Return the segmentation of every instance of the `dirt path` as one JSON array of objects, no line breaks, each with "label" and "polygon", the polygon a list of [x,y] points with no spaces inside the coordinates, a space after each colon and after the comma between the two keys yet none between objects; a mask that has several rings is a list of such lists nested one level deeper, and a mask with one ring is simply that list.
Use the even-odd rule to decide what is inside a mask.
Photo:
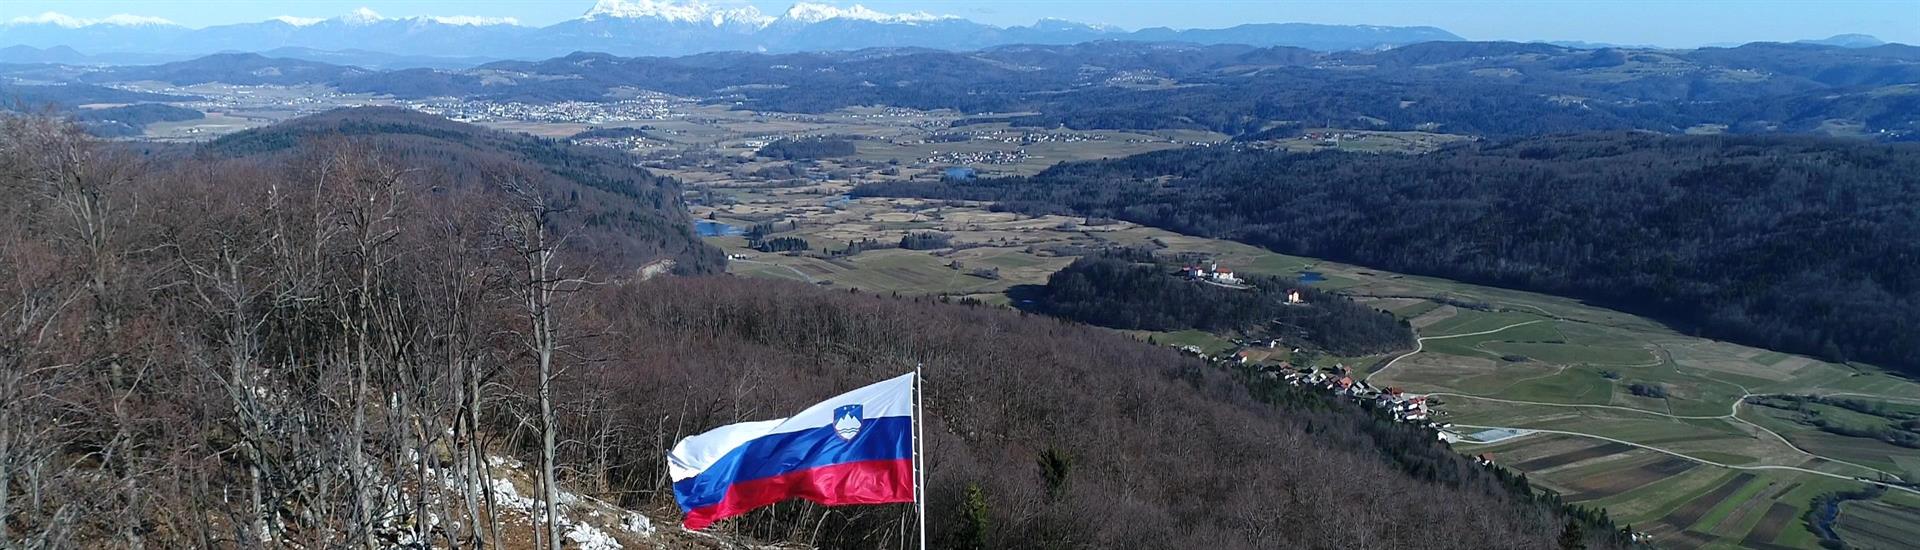
[{"label": "dirt path", "polygon": [[[1620,406],[1606,405],[1555,403],[1515,400],[1446,392],[1435,392],[1427,395],[1455,397],[1511,404],[1571,408],[1587,408],[1624,411],[1681,420],[1708,420],[1719,419],[1745,425],[1773,437],[1788,448],[1811,457],[1886,475],[1895,480],[1905,481],[1901,476],[1887,471],[1813,453],[1797,446],[1777,432],[1736,416],[1747,398],[1755,395],[1743,385],[1702,377],[1740,387],[1744,394],[1730,403],[1728,414],[1707,416],[1674,414]],[[1586,437],[1630,445],[1705,464],[1739,470],[1788,470],[1862,482],[1896,489],[1919,495],[1920,491],[1902,486],[1792,466],[1759,465],[1755,466],[1736,466],[1705,460],[1664,449],[1588,433],[1505,426],[1480,426],[1460,424],[1459,427],[1491,429],[1528,430],[1536,432]],[[1416,349],[1391,359],[1361,379],[1366,381],[1388,370],[1401,360],[1422,352],[1426,341],[1492,334],[1521,326],[1547,321],[1533,320],[1478,332],[1416,338]],[[1863,395],[1859,394],[1829,394],[1834,395]]]},{"label": "dirt path", "polygon": [[741,259],[729,260],[735,262],[779,267],[787,269],[800,277],[805,281],[809,283],[817,283],[818,281],[813,277],[790,265]]},{"label": "dirt path", "polygon": [[1726,419],[1732,417],[1731,413],[1726,415],[1689,416],[1685,415],[1675,415],[1642,409],[1610,405],[1557,403],[1514,400],[1467,394],[1462,394],[1447,392],[1433,392],[1425,395],[1465,398],[1470,399],[1511,404],[1571,408],[1592,408],[1623,411],[1677,419],[1694,420]]},{"label": "dirt path", "polygon": [[1597,435],[1578,432],[1532,428],[1500,426],[1457,424],[1456,426],[1466,428],[1519,430],[1591,438],[1640,448],[1708,465],[1737,470],[1751,471],[1766,470],[1785,470],[1871,484],[1919,495],[1920,490],[1883,482],[1793,466],[1765,465],[1742,466],[1726,464],[1691,456],[1660,448],[1628,441]]},{"label": "dirt path", "polygon": [[1421,337],[1416,339],[1416,349],[1394,358],[1380,368],[1369,373],[1366,377],[1361,379],[1368,382],[1373,377],[1389,369],[1400,360],[1421,352],[1424,348],[1424,342],[1428,340],[1446,339],[1490,334],[1521,326],[1538,323],[1546,320],[1534,320],[1509,325],[1495,329],[1471,333],[1458,334],[1439,336]]},{"label": "dirt path", "polygon": [[[1827,461],[1883,474],[1897,480],[1905,480],[1901,476],[1887,471],[1814,453],[1799,447],[1783,436],[1765,427],[1738,417],[1739,406],[1753,393],[1744,395],[1734,401],[1726,415],[1701,416],[1677,415],[1628,407],[1606,405],[1554,403],[1514,400],[1445,392],[1435,392],[1426,395],[1443,396],[1521,405],[1573,408],[1586,408],[1623,411],[1680,420],[1710,420],[1719,419],[1747,425],[1774,438],[1787,447],[1805,455]],[[1577,434],[1600,438],[1604,437],[1590,434]]]}]

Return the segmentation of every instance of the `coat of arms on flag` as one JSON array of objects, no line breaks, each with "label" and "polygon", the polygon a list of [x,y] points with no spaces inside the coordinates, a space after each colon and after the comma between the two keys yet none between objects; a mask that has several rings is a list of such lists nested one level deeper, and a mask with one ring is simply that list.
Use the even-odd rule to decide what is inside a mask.
[{"label": "coat of arms on flag", "polygon": [[862,411],[862,405],[854,404],[840,407],[835,410],[833,427],[837,436],[844,440],[851,441],[860,433],[862,425],[861,415]]}]

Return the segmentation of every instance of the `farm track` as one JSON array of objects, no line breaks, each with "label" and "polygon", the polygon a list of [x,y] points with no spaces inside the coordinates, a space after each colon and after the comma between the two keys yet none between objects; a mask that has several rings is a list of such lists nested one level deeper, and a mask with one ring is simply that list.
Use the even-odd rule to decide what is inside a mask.
[{"label": "farm track", "polygon": [[1523,430],[1533,432],[1583,437],[1627,445],[1708,465],[1736,470],[1751,471],[1768,470],[1791,471],[1871,484],[1919,495],[1920,491],[1900,485],[1793,466],[1769,465],[1755,465],[1747,466],[1726,464],[1692,456],[1669,450],[1624,440],[1592,434],[1570,431],[1504,426],[1455,424],[1462,428]]},{"label": "farm track", "polygon": [[[1755,395],[1743,385],[1728,383],[1742,389],[1743,394],[1729,405],[1729,413],[1722,415],[1680,415],[1612,405],[1555,403],[1516,400],[1447,392],[1435,392],[1427,395],[1455,397],[1519,405],[1615,410],[1657,416],[1677,420],[1724,420],[1748,426],[1772,437],[1789,448],[1810,457],[1882,474],[1899,481],[1905,481],[1903,477],[1887,471],[1814,453],[1798,446],[1775,431],[1738,417],[1741,404]],[[1521,430],[1591,438],[1628,445],[1708,465],[1737,470],[1784,470],[1862,482],[1920,495],[1920,490],[1889,483],[1793,466],[1767,465],[1737,466],[1699,458],[1666,449],[1589,433],[1510,426],[1490,426],[1458,424],[1464,428]],[[1361,379],[1365,381],[1388,370],[1403,359],[1422,352],[1426,341],[1493,334],[1514,328],[1547,321],[1543,319],[1516,323],[1485,331],[1416,338],[1416,349],[1391,359]],[[1832,395],[1866,395],[1837,393]]]},{"label": "farm track", "polygon": [[813,277],[790,265],[742,259],[735,259],[731,262],[762,265],[778,267],[784,268],[799,276],[805,281],[809,283],[817,283],[818,281]]},{"label": "farm track", "polygon": [[[1573,408],[1585,408],[1624,411],[1681,420],[1727,420],[1749,426],[1774,438],[1791,449],[1811,457],[1887,475],[1897,480],[1905,481],[1901,476],[1887,471],[1814,453],[1796,445],[1782,435],[1767,428],[1738,417],[1739,406],[1755,394],[1745,394],[1733,403],[1728,414],[1712,416],[1699,416],[1677,415],[1628,407],[1605,405],[1557,403],[1512,400],[1446,392],[1435,392],[1426,395],[1454,397],[1521,405]],[[1585,435],[1591,437],[1607,439],[1603,436],[1566,432],[1573,435]],[[1514,428],[1552,433],[1551,431],[1531,428]],[[1653,447],[1641,445],[1645,448],[1658,450]],[[1917,495],[1920,491],[1909,490]]]},{"label": "farm track", "polygon": [[1424,343],[1428,340],[1446,339],[1491,334],[1521,326],[1543,322],[1546,320],[1534,320],[1511,324],[1499,328],[1477,332],[1437,336],[1421,337],[1416,339],[1416,349],[1391,359],[1378,369],[1374,370],[1361,380],[1368,381],[1373,377],[1389,369],[1401,360],[1424,351]]}]

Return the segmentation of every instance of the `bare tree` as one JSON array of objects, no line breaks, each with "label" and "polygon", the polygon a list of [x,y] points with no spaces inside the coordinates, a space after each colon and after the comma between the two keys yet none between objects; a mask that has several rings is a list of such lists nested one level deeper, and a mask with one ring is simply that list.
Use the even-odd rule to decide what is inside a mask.
[{"label": "bare tree", "polygon": [[[0,144],[0,155],[6,156],[11,190],[22,193],[31,205],[20,213],[29,219],[28,228],[53,246],[46,252],[71,260],[83,277],[74,297],[85,296],[91,308],[67,312],[82,317],[82,345],[70,348],[62,368],[77,366],[91,375],[88,394],[68,396],[98,405],[87,409],[110,412],[75,428],[104,440],[90,455],[99,465],[86,476],[111,485],[99,498],[113,498],[126,513],[103,518],[127,548],[144,548],[139,507],[143,501],[140,468],[133,464],[142,441],[132,427],[136,380],[127,375],[119,338],[124,306],[121,290],[126,249],[118,235],[128,213],[119,207],[126,185],[139,169],[125,156],[102,148],[72,125],[45,117],[7,116],[3,124],[7,136]],[[50,284],[63,287],[69,284],[61,280]]]},{"label": "bare tree", "polygon": [[554,550],[560,549],[559,515],[556,507],[559,494],[556,475],[558,426],[554,408],[554,383],[559,374],[555,359],[564,349],[556,319],[558,299],[562,295],[580,290],[587,282],[584,278],[567,276],[561,257],[567,238],[553,233],[554,217],[565,210],[552,204],[544,194],[525,179],[510,176],[501,178],[499,185],[515,202],[501,224],[503,244],[518,258],[520,273],[513,281],[526,322],[520,337],[521,344],[537,365],[537,424],[541,437],[539,476],[544,524],[544,545]]},{"label": "bare tree", "polygon": [[[64,288],[56,256],[44,246],[22,238],[21,231],[0,229],[0,305],[0,548],[48,546],[52,540],[73,534],[72,515],[58,512],[48,514],[39,495],[46,493],[44,484],[64,475],[40,475],[54,466],[54,457],[61,447],[56,435],[71,422],[59,394],[74,381],[72,366],[57,363],[52,348],[62,316],[80,297],[79,288]],[[25,537],[17,540],[10,531],[12,525],[26,526]],[[26,503],[15,505],[14,494],[27,495]],[[11,208],[0,208],[0,215],[21,214]],[[16,477],[25,481],[25,487],[12,485]],[[8,189],[0,189],[0,193],[12,196]]]},{"label": "bare tree", "polygon": [[406,194],[405,178],[410,172],[385,162],[368,146],[336,142],[326,144],[316,177],[327,202],[326,214],[343,229],[348,247],[347,254],[354,277],[336,297],[346,302],[337,315],[350,343],[347,360],[352,364],[351,417],[346,443],[348,479],[353,491],[353,534],[362,548],[377,548],[373,470],[367,459],[368,416],[374,375],[376,362],[386,363],[390,356],[376,351],[383,345],[375,325],[380,312],[384,280],[391,259],[388,247],[400,233]]}]

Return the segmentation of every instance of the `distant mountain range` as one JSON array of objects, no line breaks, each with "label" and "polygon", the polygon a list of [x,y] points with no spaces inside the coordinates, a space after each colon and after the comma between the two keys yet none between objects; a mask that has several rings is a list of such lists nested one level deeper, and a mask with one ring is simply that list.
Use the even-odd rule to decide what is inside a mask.
[{"label": "distant mountain range", "polygon": [[1025,126],[1088,129],[1203,129],[1258,140],[1280,138],[1306,121],[1385,130],[1423,130],[1489,136],[1634,129],[1662,132],[1803,133],[1849,135],[1890,141],[1920,139],[1920,47],[1892,44],[1861,48],[1785,43],[1753,43],[1734,48],[1668,49],[1572,48],[1540,43],[1492,42],[1428,42],[1375,51],[1320,52],[1301,48],[1108,40],[1069,45],[1009,45],[959,52],[922,48],[871,48],[851,51],[769,54],[721,52],[678,57],[628,57],[582,52],[539,61],[498,61],[471,68],[381,70],[249,53],[220,54],[185,61],[141,66],[0,65],[0,83],[17,82],[10,92],[68,106],[132,101],[106,97],[118,83],[159,81],[173,84],[314,85],[405,100],[438,101],[448,98],[500,102],[606,101],[642,89],[756,110],[815,113],[864,104],[983,113],[1033,113],[981,120]]},{"label": "distant mountain range", "polygon": [[0,62],[49,62],[107,64],[157,63],[222,52],[253,52],[367,66],[452,66],[504,59],[542,59],[588,50],[626,56],[672,56],[721,51],[789,52],[901,47],[971,50],[1006,44],[1069,44],[1100,40],[1165,41],[1295,47],[1324,51],[1380,49],[1421,42],[1464,40],[1435,27],[1344,26],[1296,23],[1243,25],[1221,29],[1150,28],[1132,31],[1060,20],[1043,20],[1029,26],[1000,27],[931,13],[885,13],[857,5],[846,8],[802,1],[779,15],[767,15],[752,7],[722,9],[695,2],[668,0],[601,0],[580,17],[543,27],[525,26],[510,18],[430,17],[388,18],[365,8],[331,19],[280,17],[265,21],[194,29],[153,17],[123,15],[90,21],[54,13],[18,18],[0,25],[0,45],[31,47],[0,51]]},{"label": "distant mountain range", "polygon": [[1799,43],[1834,46],[1852,48],[1865,48],[1879,46],[1887,43],[1874,36],[1863,34],[1841,34],[1823,39],[1813,39],[1796,41]]}]

